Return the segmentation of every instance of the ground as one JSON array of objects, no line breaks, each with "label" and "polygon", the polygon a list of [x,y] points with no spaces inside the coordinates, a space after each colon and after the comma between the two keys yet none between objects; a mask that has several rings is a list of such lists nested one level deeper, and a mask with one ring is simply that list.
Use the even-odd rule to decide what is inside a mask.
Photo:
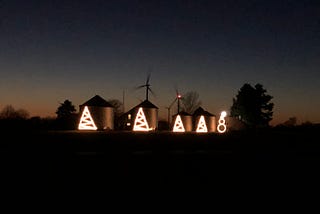
[{"label": "ground", "polygon": [[219,134],[198,134],[194,133],[178,134],[167,132],[137,133],[130,132],[62,131],[48,131],[6,132],[1,143],[2,173],[3,182],[9,190],[18,189],[29,189],[50,192],[58,192],[86,190],[93,191],[137,191],[158,192],[177,191],[181,192],[196,191],[236,192],[247,191],[259,192],[272,191],[317,191],[320,176],[316,173],[320,162],[320,147],[317,136],[317,131],[313,130],[273,130],[256,131],[230,132],[223,135]]}]

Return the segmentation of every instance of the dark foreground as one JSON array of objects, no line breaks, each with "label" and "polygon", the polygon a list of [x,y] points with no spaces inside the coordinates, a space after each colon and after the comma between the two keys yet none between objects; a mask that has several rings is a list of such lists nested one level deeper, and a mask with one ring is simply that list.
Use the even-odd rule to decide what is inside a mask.
[{"label": "dark foreground", "polygon": [[76,192],[88,191],[101,192],[116,191],[153,192],[180,191],[253,192],[257,193],[272,192],[295,193],[299,191],[312,192],[318,192],[319,188],[320,145],[317,130],[270,130],[266,131],[228,133],[224,135],[212,134],[175,134],[162,132],[156,133],[106,132],[17,132],[5,132],[1,144],[1,174],[5,190],[13,191]]}]

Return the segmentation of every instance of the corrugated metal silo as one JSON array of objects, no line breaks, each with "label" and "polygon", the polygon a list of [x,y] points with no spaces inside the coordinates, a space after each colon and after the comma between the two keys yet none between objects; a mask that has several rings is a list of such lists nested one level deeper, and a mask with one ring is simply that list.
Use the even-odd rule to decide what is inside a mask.
[{"label": "corrugated metal silo", "polygon": [[191,132],[193,128],[192,121],[192,116],[186,112],[183,111],[178,114],[177,114],[173,115],[173,126],[174,126],[177,116],[178,115],[180,115],[182,123],[186,132]]},{"label": "corrugated metal silo", "polygon": [[91,116],[98,130],[113,130],[114,128],[114,107],[108,102],[102,98],[98,95],[97,95],[92,98],[86,102],[81,105],[80,106],[80,112],[83,112],[84,107],[87,106],[89,110]]},{"label": "corrugated metal silo", "polygon": [[193,114],[194,127],[194,131],[196,131],[201,117],[202,115],[204,118],[208,133],[209,132],[216,132],[216,125],[217,127],[216,120],[216,116],[204,110],[203,108],[199,107]]},{"label": "corrugated metal silo", "polygon": [[143,113],[148,124],[149,129],[152,130],[157,130],[158,128],[158,107],[153,104],[148,100],[146,100],[144,101],[133,108],[126,113],[124,115],[124,125],[129,129],[133,130],[134,128],[134,123],[138,113],[139,109],[142,108],[143,112]]}]

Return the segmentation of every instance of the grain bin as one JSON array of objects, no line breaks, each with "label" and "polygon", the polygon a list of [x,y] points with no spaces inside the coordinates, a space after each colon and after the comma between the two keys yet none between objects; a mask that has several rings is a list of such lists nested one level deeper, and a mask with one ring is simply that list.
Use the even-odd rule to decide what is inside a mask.
[{"label": "grain bin", "polygon": [[199,130],[200,127],[201,129],[201,121],[200,122],[201,116],[203,116],[205,123],[207,131],[208,132],[216,132],[216,116],[204,110],[204,109],[200,107],[194,111],[193,116],[193,130],[195,131]]},{"label": "grain bin", "polygon": [[177,114],[173,115],[173,126],[171,130],[173,130],[175,126],[176,128],[177,126],[178,124],[179,126],[177,119],[178,115],[180,116],[183,126],[185,132],[189,132],[192,131],[192,116],[186,112],[182,111],[180,112],[178,113],[180,114]]},{"label": "grain bin", "polygon": [[79,106],[80,108],[81,115],[82,115],[85,108],[86,107],[87,107],[89,111],[93,121],[98,130],[113,130],[114,128],[114,107],[108,102],[98,95],[97,95],[92,98],[81,105]]},{"label": "grain bin", "polygon": [[[141,127],[141,131],[144,131],[157,130],[158,126],[158,107],[156,106],[148,100],[145,100],[127,112],[122,116],[127,130],[134,130],[134,125],[136,120],[140,120]],[[147,123],[147,126],[149,130],[144,129],[143,127],[147,127],[143,124]]]}]

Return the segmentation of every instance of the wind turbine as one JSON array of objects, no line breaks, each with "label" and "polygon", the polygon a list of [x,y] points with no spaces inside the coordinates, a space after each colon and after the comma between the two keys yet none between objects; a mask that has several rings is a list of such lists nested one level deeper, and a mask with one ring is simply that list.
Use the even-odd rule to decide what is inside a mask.
[{"label": "wind turbine", "polygon": [[143,85],[137,87],[136,89],[144,88],[145,86],[146,90],[146,100],[148,100],[149,92],[149,91],[154,95],[155,95],[153,91],[151,90],[150,86],[151,86],[149,82],[150,82],[150,78],[151,74],[149,73],[147,77],[146,83]]},{"label": "wind turbine", "polygon": [[179,115],[180,109],[180,100],[182,97],[182,96],[178,91],[176,88],[176,96],[174,100],[172,102],[168,107],[166,107],[168,110],[168,122],[170,125],[170,111],[171,107],[175,104],[176,101],[178,101],[178,107],[177,111],[179,112],[177,112]]}]

